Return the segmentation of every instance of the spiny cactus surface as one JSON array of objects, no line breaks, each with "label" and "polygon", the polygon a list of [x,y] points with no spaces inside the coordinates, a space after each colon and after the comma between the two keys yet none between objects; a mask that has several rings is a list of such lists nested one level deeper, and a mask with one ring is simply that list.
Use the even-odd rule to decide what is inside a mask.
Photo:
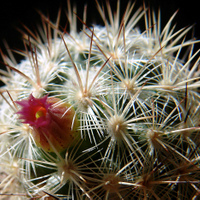
[{"label": "spiny cactus surface", "polygon": [[[48,18],[41,14],[43,26],[36,33],[25,27],[27,31],[23,32],[24,50],[16,52],[25,57],[18,64],[13,55],[12,51],[8,50],[8,55],[1,53],[6,69],[1,71],[1,80],[4,84],[0,89],[0,199],[43,199],[47,200],[60,199],[84,200],[89,199],[99,200],[132,199],[156,200],[161,199],[200,199],[200,97],[199,93],[200,83],[199,77],[200,73],[198,51],[194,52],[194,45],[198,42],[194,38],[186,39],[191,27],[176,30],[173,23],[176,12],[165,25],[161,25],[161,14],[150,10],[144,5],[136,10],[132,2],[128,3],[123,15],[120,15],[120,2],[117,1],[116,11],[112,9],[108,1],[104,7],[97,2],[97,9],[105,25],[87,25],[87,7],[84,8],[83,18],[76,14],[76,8],[72,8],[68,0],[67,18],[69,30],[59,28],[60,10],[56,23],[51,22]],[[138,23],[143,20],[145,27],[145,31],[141,31],[138,27]],[[77,30],[77,20],[83,24],[81,30]]]}]

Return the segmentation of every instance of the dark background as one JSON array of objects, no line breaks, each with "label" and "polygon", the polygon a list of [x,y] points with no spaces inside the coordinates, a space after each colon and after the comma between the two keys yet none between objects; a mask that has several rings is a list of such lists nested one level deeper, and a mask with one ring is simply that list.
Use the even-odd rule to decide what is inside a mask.
[{"label": "dark background", "polygon": [[[67,0],[53,0],[55,1],[47,0],[21,1],[22,0],[11,1],[7,0],[2,2],[0,6],[0,48],[5,52],[4,44],[3,44],[2,40],[5,39],[11,48],[23,49],[23,44],[21,40],[21,34],[15,29],[22,28],[22,24],[24,24],[28,27],[33,30],[40,21],[40,17],[36,10],[42,11],[45,15],[49,15],[51,20],[55,21],[57,14],[59,8],[62,7],[62,15],[61,26],[65,26],[67,19],[64,10],[67,9]],[[178,24],[176,30],[189,25],[195,25],[194,34],[197,39],[200,39],[200,28],[199,9],[198,0],[183,1],[175,0],[144,0],[147,6],[149,5],[156,10],[161,7],[162,25],[164,25],[175,11],[179,9],[177,16],[175,17],[174,24]],[[89,24],[94,22],[99,23],[103,23],[96,9],[96,5],[95,0],[72,0],[70,1],[77,4],[78,11],[78,15],[82,17],[82,11],[86,2],[88,5],[88,10],[87,23]],[[128,0],[121,0],[121,5],[122,13],[126,6]],[[137,0],[134,10],[143,4],[143,0]],[[110,0],[111,5],[115,7],[117,0]],[[195,49],[199,49],[200,45],[197,44]],[[141,23],[142,31],[144,27],[142,22]],[[99,0],[99,2],[105,2],[105,0]]]}]

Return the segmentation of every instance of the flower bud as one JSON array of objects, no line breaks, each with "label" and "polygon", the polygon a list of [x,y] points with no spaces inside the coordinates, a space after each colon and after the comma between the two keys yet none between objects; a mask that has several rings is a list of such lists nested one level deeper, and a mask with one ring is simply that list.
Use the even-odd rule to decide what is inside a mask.
[{"label": "flower bud", "polygon": [[41,98],[36,98],[30,95],[28,99],[15,102],[20,105],[22,109],[17,112],[20,116],[19,118],[23,120],[22,123],[26,123],[30,125],[33,130],[32,134],[36,144],[44,150],[50,152],[56,150],[60,152],[67,148],[75,142],[78,135],[78,129],[79,123],[77,117],[76,117],[74,108],[70,104],[66,103],[57,103],[61,101],[61,100],[57,98],[53,97],[48,97],[48,95]]}]

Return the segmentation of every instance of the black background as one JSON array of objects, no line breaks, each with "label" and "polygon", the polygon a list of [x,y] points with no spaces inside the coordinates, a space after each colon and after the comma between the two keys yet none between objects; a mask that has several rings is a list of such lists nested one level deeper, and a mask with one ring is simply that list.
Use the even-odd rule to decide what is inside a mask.
[{"label": "black background", "polygon": [[[17,28],[22,28],[22,24],[24,24],[32,30],[33,30],[40,21],[40,17],[36,10],[40,10],[42,12],[46,15],[49,15],[51,20],[55,21],[57,14],[59,8],[62,7],[62,13],[61,26],[64,27],[67,22],[67,19],[64,10],[67,9],[67,0],[56,0],[52,1],[48,0],[20,1],[22,0],[11,1],[7,0],[2,2],[0,6],[0,48],[5,52],[4,44],[2,42],[4,38],[11,48],[23,49],[23,44],[21,38],[21,34],[17,30]],[[176,29],[177,30],[185,26],[194,25],[194,34],[197,39],[200,39],[200,28],[199,9],[198,0],[183,1],[175,0],[144,0],[146,4],[157,10],[161,7],[162,25],[164,25],[175,11],[179,10],[177,16],[175,17],[174,24],[177,24]],[[88,9],[87,23],[103,23],[97,11],[96,6],[95,0],[89,1],[91,0],[71,0],[71,2],[76,3],[78,11],[77,12],[80,17],[82,17],[82,11],[85,4],[87,3]],[[121,0],[121,4],[122,14],[127,4],[128,0]],[[134,10],[143,4],[143,0],[137,0]],[[114,7],[116,6],[116,0],[110,0],[110,4]],[[99,0],[100,3],[105,3],[105,0]],[[200,47],[197,43],[195,50]],[[141,23],[142,30],[144,28],[143,23]]]}]

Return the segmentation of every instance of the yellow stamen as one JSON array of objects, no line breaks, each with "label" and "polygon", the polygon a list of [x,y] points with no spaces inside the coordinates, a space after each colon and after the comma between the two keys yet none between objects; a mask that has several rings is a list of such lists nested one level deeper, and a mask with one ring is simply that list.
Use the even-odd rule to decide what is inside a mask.
[{"label": "yellow stamen", "polygon": [[36,113],[35,116],[37,120],[39,118],[46,115],[46,109],[44,107],[40,107]]}]

